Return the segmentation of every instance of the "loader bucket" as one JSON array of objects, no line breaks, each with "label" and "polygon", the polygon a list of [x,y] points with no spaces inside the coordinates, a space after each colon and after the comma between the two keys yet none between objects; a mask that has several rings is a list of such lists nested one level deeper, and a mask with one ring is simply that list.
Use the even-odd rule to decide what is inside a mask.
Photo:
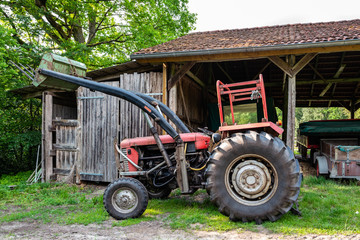
[{"label": "loader bucket", "polygon": [[[54,71],[74,76],[81,77],[85,77],[86,73],[86,64],[72,60],[65,57],[60,56],[50,53],[44,55],[39,65],[39,69],[45,69]],[[60,80],[50,76],[43,75],[36,71],[36,75],[32,85],[38,86],[42,86],[47,87],[54,89],[69,91],[76,90],[79,86],[75,84]]]}]

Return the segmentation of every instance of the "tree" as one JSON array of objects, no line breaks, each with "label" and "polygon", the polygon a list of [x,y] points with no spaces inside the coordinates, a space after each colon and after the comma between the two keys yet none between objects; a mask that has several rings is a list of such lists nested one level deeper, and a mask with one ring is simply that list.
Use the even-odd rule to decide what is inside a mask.
[{"label": "tree", "polygon": [[85,63],[91,69],[109,66],[126,61],[130,54],[142,48],[149,47],[185,34],[192,30],[195,20],[195,14],[191,14],[187,9],[187,0],[0,0],[0,97],[0,159],[0,174],[25,170],[33,169],[37,146],[40,142],[41,110],[41,102],[37,99],[24,100],[8,92],[9,90],[30,85],[31,81],[11,66],[10,61],[34,68],[38,66],[42,55],[46,52],[54,52]]},{"label": "tree", "polygon": [[40,135],[39,131],[41,118],[40,117],[41,102],[36,99],[32,99],[24,100],[8,92],[9,90],[27,85],[31,82],[9,66],[9,62],[11,61],[27,65],[33,65],[34,61],[34,52],[30,50],[29,45],[25,48],[20,46],[16,39],[13,37],[16,33],[0,25],[0,76],[0,98],[2,99],[0,102],[0,174],[30,169],[34,167],[33,163],[36,153],[36,147],[40,142]]},{"label": "tree", "polygon": [[71,58],[86,63],[90,69],[107,66],[123,62],[128,59],[129,55],[137,50],[164,42],[185,34],[192,30],[196,19],[195,14],[190,13],[187,9],[188,0],[3,0],[0,4],[0,15],[3,22],[9,27],[15,30],[14,37],[20,45],[25,43],[32,44],[36,43],[48,47],[48,51],[56,51],[62,53]]}]

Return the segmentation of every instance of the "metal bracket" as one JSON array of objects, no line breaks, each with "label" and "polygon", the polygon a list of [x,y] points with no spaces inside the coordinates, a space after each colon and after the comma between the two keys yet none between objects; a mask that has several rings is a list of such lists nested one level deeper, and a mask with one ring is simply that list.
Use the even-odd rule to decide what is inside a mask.
[{"label": "metal bracket", "polygon": [[103,96],[95,96],[91,97],[79,97],[77,98],[81,100],[92,99],[102,99],[105,97]]}]

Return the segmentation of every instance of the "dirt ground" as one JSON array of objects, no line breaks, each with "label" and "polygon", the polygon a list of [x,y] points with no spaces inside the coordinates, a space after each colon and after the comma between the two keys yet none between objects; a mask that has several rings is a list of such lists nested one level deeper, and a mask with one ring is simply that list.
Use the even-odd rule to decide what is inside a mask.
[{"label": "dirt ground", "polygon": [[[112,224],[115,220],[110,220],[100,224],[78,225],[79,224],[68,225],[61,225],[53,223],[49,224],[44,224],[34,221],[24,221],[18,222],[2,223],[0,227],[0,239],[31,239],[29,240],[45,239],[95,239],[140,240],[193,240],[197,239],[218,240],[232,240],[245,239],[249,240],[256,239],[299,239],[304,240],[311,239],[318,240],[341,239],[356,239],[360,240],[360,234],[350,235],[346,236],[340,235],[290,235],[274,234],[260,225],[256,232],[246,231],[236,231],[218,232],[191,230],[186,231],[180,230],[173,230],[167,226],[163,221],[156,221],[142,222],[136,225],[124,227],[113,227]],[[301,162],[301,168],[304,176],[315,175],[315,171],[307,162]]]},{"label": "dirt ground", "polygon": [[75,239],[79,240],[96,239],[139,240],[176,240],[185,240],[205,239],[212,240],[263,239],[299,239],[304,240],[311,239],[318,240],[341,239],[360,239],[360,235],[351,235],[347,236],[337,235],[288,235],[274,234],[258,225],[258,232],[242,231],[215,232],[199,231],[193,231],[173,230],[165,226],[163,222],[157,221],[143,222],[135,225],[124,227],[112,227],[112,219],[102,224],[76,225],[40,224],[36,222],[19,222],[3,223],[0,227],[0,239],[28,239],[32,240],[43,239]]}]

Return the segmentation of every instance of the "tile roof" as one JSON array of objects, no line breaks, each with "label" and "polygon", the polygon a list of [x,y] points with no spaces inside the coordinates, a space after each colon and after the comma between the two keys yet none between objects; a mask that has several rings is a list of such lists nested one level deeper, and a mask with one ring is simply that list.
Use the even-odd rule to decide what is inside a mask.
[{"label": "tile roof", "polygon": [[283,45],[289,45],[309,43],[334,42],[344,40],[349,40],[360,39],[360,19],[346,21],[328,22],[301,24],[293,24],[273,26],[262,27],[241,29],[200,32],[192,33],[168,42],[148,48],[143,49],[133,54],[132,57],[139,55],[150,55],[156,53],[186,52],[206,50],[229,49],[238,48],[259,47]]}]

